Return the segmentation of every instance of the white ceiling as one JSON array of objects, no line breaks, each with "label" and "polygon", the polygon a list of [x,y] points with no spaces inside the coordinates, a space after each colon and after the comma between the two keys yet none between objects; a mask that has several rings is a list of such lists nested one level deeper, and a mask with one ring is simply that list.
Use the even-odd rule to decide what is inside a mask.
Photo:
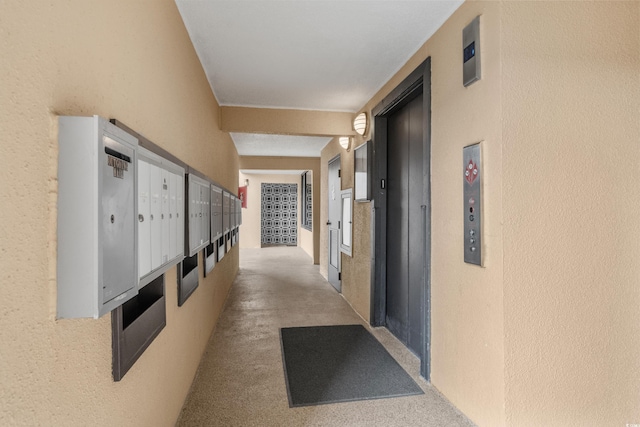
[{"label": "white ceiling", "polygon": [[[239,106],[356,112],[387,82],[464,1],[457,0],[175,0],[188,32],[218,103],[223,106]],[[253,147],[262,149],[266,146],[264,142]],[[238,144],[236,133],[232,138]]]}]

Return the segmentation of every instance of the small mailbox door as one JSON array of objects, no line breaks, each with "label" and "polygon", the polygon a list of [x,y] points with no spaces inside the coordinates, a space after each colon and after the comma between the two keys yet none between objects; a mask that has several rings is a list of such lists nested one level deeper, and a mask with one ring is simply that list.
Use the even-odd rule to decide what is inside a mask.
[{"label": "small mailbox door", "polygon": [[113,138],[105,134],[103,138],[104,149],[100,152],[102,175],[102,184],[101,205],[102,213],[101,230],[103,239],[102,251],[103,269],[102,273],[103,304],[132,288],[136,286],[135,251],[135,212],[134,195],[135,157],[134,150],[117,141]]}]

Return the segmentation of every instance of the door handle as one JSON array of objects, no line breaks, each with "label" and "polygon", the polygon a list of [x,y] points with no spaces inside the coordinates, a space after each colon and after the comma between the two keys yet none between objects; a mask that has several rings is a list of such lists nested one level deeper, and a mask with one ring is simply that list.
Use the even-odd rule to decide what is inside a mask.
[{"label": "door handle", "polygon": [[327,221],[326,225],[330,225],[333,224],[329,221]]}]

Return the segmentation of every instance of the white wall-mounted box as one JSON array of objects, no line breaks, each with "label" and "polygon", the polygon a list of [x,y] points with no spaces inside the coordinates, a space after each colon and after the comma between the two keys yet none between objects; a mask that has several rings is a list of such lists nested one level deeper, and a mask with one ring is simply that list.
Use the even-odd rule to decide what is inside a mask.
[{"label": "white wall-mounted box", "polygon": [[139,287],[146,285],[177,263],[181,261],[184,256],[184,168],[140,146],[138,152],[138,209],[137,213],[138,227],[138,251]]},{"label": "white wall-mounted box", "polygon": [[187,198],[188,202],[186,206],[188,211],[188,241],[186,246],[188,256],[192,256],[209,244],[210,240],[210,184],[211,183],[190,173],[187,176]]},{"label": "white wall-mounted box", "polygon": [[136,177],[137,139],[98,116],[90,117],[58,117],[58,141],[59,145],[58,168],[57,273],[57,318],[99,317],[122,304],[137,294],[138,285],[137,260]]}]

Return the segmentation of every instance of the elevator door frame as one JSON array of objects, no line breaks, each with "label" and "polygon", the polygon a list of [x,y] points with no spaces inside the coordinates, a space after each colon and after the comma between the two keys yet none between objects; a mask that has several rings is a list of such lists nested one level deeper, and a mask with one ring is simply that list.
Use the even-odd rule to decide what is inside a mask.
[{"label": "elevator door frame", "polygon": [[373,125],[372,134],[374,165],[374,176],[372,192],[373,202],[371,228],[372,239],[371,244],[372,255],[371,282],[372,286],[370,319],[372,326],[386,326],[386,290],[387,273],[386,269],[387,249],[387,193],[386,189],[387,175],[387,118],[422,92],[423,96],[423,162],[422,227],[424,238],[424,259],[422,275],[422,298],[421,309],[422,343],[419,356],[421,361],[420,374],[429,382],[430,375],[431,309],[430,305],[431,289],[430,277],[431,243],[430,156],[431,136],[431,58],[428,58],[418,67],[372,110]]}]

